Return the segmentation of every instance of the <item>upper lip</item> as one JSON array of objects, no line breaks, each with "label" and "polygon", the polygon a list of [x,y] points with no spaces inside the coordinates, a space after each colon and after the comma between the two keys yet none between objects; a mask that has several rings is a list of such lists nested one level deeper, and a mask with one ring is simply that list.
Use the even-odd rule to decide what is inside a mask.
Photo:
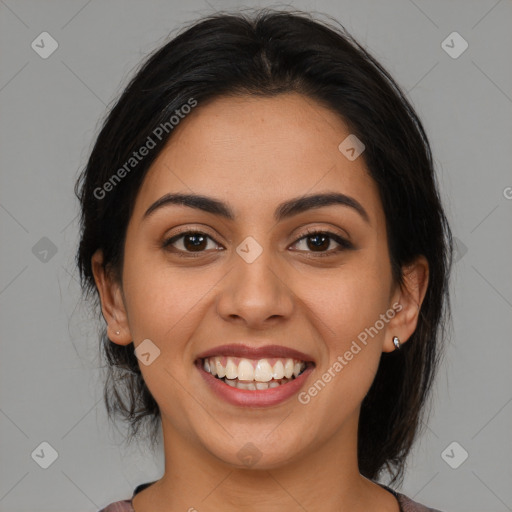
[{"label": "upper lip", "polygon": [[227,344],[214,347],[203,352],[196,357],[202,359],[215,356],[228,356],[252,359],[275,358],[291,358],[301,360],[307,362],[314,362],[314,359],[309,355],[292,348],[278,345],[268,345],[256,347],[252,347],[244,344]]}]

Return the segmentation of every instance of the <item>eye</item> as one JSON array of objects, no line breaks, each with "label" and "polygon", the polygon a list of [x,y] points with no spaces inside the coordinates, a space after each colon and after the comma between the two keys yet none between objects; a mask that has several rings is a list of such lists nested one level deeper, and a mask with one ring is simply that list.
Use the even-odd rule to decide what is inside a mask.
[{"label": "eye", "polygon": [[[165,240],[162,244],[162,248],[170,251],[180,256],[191,257],[195,257],[209,249],[218,250],[220,246],[207,234],[201,231],[190,229]],[[352,243],[335,233],[327,231],[312,230],[307,232],[292,245],[292,247],[297,245],[305,241],[306,250],[299,249],[299,252],[310,252],[317,253],[317,256],[328,256],[333,255],[347,249],[354,249]],[[338,248],[327,250],[334,243],[338,244]],[[209,241],[213,242],[213,246],[209,245]]]},{"label": "eye", "polygon": [[[314,231],[309,231],[297,241],[294,245],[300,244],[301,242],[305,241],[306,251],[317,253],[319,253],[318,256],[329,256],[347,249],[352,249],[354,248],[353,244],[339,235],[328,231]],[[332,242],[338,243],[338,248],[327,250],[331,246]]]},{"label": "eye", "polygon": [[[162,247],[167,250],[171,250],[170,247],[174,247],[175,251],[171,251],[181,256],[194,256],[194,253],[201,253],[208,249],[216,249],[218,246],[210,236],[203,232],[196,230],[188,230],[163,241]],[[209,246],[208,241],[214,242],[213,247]]]}]

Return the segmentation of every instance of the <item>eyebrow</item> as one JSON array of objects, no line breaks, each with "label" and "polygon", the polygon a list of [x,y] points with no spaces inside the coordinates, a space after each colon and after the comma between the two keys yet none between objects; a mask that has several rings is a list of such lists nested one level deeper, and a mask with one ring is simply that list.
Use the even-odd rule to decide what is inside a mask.
[{"label": "eyebrow", "polygon": [[[311,209],[319,208],[334,205],[340,205],[352,208],[368,223],[370,223],[369,215],[360,203],[352,197],[339,193],[323,193],[319,194],[309,195],[294,198],[279,204],[274,213],[274,219],[278,222]],[[168,193],[157,200],[147,209],[143,216],[143,220],[147,218],[152,214],[159,209],[169,205],[181,205],[201,210],[212,214],[217,215],[229,220],[235,220],[235,216],[233,211],[229,205],[219,200],[206,196],[193,194],[173,193]]]}]

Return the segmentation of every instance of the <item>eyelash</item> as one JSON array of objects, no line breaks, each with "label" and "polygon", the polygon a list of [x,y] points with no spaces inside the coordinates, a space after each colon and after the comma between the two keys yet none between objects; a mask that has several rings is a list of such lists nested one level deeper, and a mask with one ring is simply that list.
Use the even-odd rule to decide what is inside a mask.
[{"label": "eyelash", "polygon": [[[326,251],[321,252],[309,251],[298,251],[301,252],[310,252],[314,254],[314,257],[324,257],[333,256],[345,250],[355,249],[354,248],[353,244],[337,234],[332,232],[312,229],[305,232],[302,236],[295,241],[293,245],[295,245],[301,241],[315,235],[325,235],[339,244],[340,247]],[[163,241],[162,248],[166,250],[175,242],[187,235],[203,235],[217,243],[210,235],[202,231],[194,229],[187,229],[187,230]],[[205,251],[192,252],[179,249],[174,253],[181,257],[193,258],[202,256]]]}]

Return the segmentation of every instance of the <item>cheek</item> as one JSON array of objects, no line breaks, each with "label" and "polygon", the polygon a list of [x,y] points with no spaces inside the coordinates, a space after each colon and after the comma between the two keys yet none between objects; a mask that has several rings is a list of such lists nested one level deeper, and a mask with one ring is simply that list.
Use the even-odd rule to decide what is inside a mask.
[{"label": "cheek", "polygon": [[149,338],[160,348],[162,359],[173,357],[176,365],[176,357],[190,362],[187,342],[204,316],[204,307],[210,300],[216,284],[222,276],[214,272],[199,268],[191,269],[181,269],[168,265],[147,261],[143,254],[133,253],[127,261],[123,273],[123,283],[129,327],[136,346],[144,339]]},{"label": "cheek", "polygon": [[[340,272],[325,280],[323,291],[318,288],[309,288],[308,302],[311,306],[311,320],[315,325],[325,349],[316,377],[301,396],[301,403],[309,403],[315,408],[317,416],[324,418],[324,428],[334,432],[345,418],[358,408],[371,386],[376,374],[382,353],[382,343],[386,334],[387,324],[380,319],[389,311],[387,279],[385,274],[367,269],[358,272],[352,268],[350,272]],[[388,315],[388,321],[393,317]]]},{"label": "cheek", "polygon": [[390,311],[389,301],[391,284],[390,268],[387,260],[373,255],[362,256],[346,267],[341,267],[322,280],[323,287],[310,281],[302,290],[312,310],[311,318],[322,338],[326,351],[326,357],[322,362],[322,372],[325,377],[324,381],[333,382],[331,399],[342,396],[347,406],[352,409],[362,400],[374,379],[382,353],[383,341],[388,334],[388,322],[394,317],[394,311]]},{"label": "cheek", "polygon": [[304,293],[316,316],[322,320],[323,330],[333,342],[342,346],[346,344],[347,340],[356,339],[359,334],[374,324],[379,319],[381,314],[385,314],[389,307],[390,274],[384,265],[363,265],[355,266],[343,268],[329,274],[327,278],[323,279],[322,285],[313,286],[313,281],[304,287]]},{"label": "cheek", "polygon": [[[124,269],[124,287],[129,328],[136,348],[144,340],[149,339],[158,349],[150,348],[159,355],[148,365],[138,362],[145,383],[165,414],[177,415],[176,403],[186,402],[189,397],[178,382],[186,382],[190,377],[193,346],[189,342],[197,328],[205,319],[205,308],[211,302],[209,292],[213,292],[215,284],[221,277],[208,272],[187,272],[163,266],[145,265],[142,258],[133,253]],[[183,419],[179,415],[173,418],[175,423],[184,426]]]}]

